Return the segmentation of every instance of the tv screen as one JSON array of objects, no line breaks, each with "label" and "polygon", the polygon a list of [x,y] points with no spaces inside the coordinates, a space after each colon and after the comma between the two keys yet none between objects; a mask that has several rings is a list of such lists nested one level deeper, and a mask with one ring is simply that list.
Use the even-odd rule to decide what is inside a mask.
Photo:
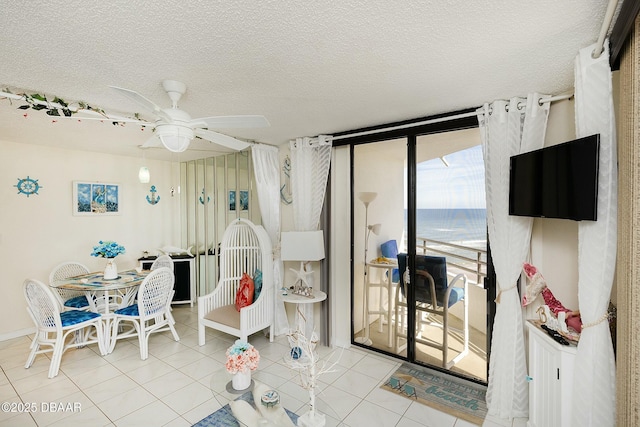
[{"label": "tv screen", "polygon": [[509,215],[571,219],[573,220],[597,220],[597,196],[600,135],[596,134],[564,143],[510,157]]}]

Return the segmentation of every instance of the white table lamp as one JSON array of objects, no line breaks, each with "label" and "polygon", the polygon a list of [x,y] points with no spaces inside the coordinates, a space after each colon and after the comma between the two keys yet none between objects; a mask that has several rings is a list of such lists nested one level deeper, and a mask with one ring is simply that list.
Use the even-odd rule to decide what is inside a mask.
[{"label": "white table lamp", "polygon": [[323,230],[318,230],[314,231],[297,231],[283,232],[281,235],[281,259],[284,261],[300,261],[300,270],[290,269],[298,275],[294,286],[293,293],[311,297],[313,296],[313,288],[310,284],[310,279],[313,272],[308,263],[311,261],[319,261],[325,258]]}]

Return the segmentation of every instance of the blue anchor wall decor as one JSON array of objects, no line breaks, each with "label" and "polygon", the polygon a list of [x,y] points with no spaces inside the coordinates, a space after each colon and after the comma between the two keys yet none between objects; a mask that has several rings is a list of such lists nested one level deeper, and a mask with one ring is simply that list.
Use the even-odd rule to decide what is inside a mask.
[{"label": "blue anchor wall decor", "polygon": [[[204,201],[205,192],[204,187],[202,191],[202,196],[199,197],[199,199],[200,203],[204,205],[205,202]],[[210,198],[208,195],[207,198],[207,204],[210,200]]]},{"label": "blue anchor wall decor", "polygon": [[150,189],[151,197],[148,194],[146,197],[147,202],[152,205],[153,205],[157,204],[160,200],[160,196],[156,196],[156,192],[157,192],[155,185],[152,185]]}]

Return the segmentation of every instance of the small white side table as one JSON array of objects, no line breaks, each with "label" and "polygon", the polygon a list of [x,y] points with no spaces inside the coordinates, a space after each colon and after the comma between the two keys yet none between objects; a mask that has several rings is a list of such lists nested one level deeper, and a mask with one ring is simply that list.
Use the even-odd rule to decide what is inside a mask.
[{"label": "small white side table", "polygon": [[[296,320],[299,326],[303,315],[305,319],[305,328],[304,332],[306,337],[310,338],[314,329],[313,308],[312,304],[324,301],[327,297],[327,293],[314,289],[312,298],[300,295],[289,293],[286,295],[279,295],[283,302],[296,304]],[[306,307],[311,308],[306,311]],[[303,304],[305,307],[301,307]]]}]

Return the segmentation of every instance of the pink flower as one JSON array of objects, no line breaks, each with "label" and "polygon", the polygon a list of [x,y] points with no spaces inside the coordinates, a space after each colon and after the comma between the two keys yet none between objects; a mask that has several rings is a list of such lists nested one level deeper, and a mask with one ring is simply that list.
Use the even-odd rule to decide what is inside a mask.
[{"label": "pink flower", "polygon": [[243,347],[239,350],[239,347],[234,345],[226,351],[227,359],[225,366],[228,372],[234,374],[238,372],[243,372],[247,370],[253,371],[257,369],[260,359],[259,352],[252,346],[247,343],[242,343]]}]

